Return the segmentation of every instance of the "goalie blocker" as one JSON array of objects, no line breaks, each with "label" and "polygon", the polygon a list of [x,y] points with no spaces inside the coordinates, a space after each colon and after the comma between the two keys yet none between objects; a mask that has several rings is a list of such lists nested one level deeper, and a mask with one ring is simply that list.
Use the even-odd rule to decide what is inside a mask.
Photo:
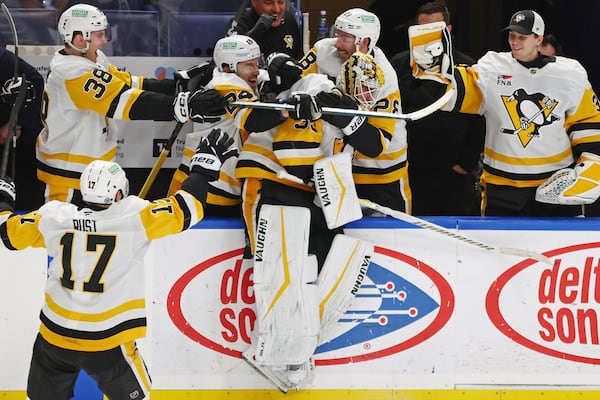
[{"label": "goalie blocker", "polygon": [[445,22],[432,22],[434,23],[423,24],[410,26],[408,30],[410,54],[410,60],[413,76],[418,79],[424,79],[433,80],[444,84],[448,84],[452,82],[453,74],[453,61],[451,37]]},{"label": "goalie blocker", "polygon": [[316,195],[317,200],[322,210],[329,229],[334,229],[348,223],[359,219],[363,216],[355,186],[352,174],[352,155],[346,151],[335,155],[321,159],[315,162],[313,166],[313,172]]}]

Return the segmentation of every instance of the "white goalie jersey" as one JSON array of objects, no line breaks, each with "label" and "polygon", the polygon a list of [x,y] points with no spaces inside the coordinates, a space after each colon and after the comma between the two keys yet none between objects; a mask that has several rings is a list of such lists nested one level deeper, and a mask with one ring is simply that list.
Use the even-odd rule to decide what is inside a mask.
[{"label": "white goalie jersey", "polygon": [[590,146],[598,146],[600,129],[600,104],[589,83],[586,72],[578,61],[563,57],[556,57],[556,62],[549,62],[541,67],[525,67],[512,57],[511,53],[488,52],[473,67],[457,66],[455,70],[456,96],[445,108],[467,113],[484,115],[486,119],[486,130],[483,180],[488,183],[518,187],[537,187],[555,171],[571,165],[579,153],[590,150]]},{"label": "white goalie jersey", "polygon": [[116,154],[117,134],[115,127],[109,125],[107,114],[116,119],[129,119],[129,112],[132,105],[140,95],[141,81],[127,72],[118,71],[99,49],[96,63],[82,57],[66,55],[57,52],[50,63],[51,72],[46,85],[45,116],[46,128],[40,133],[37,144],[38,176],[44,182],[69,187],[78,187],[80,174],[88,163],[94,159],[113,160]]},{"label": "white goalie jersey", "polygon": [[143,259],[151,240],[180,232],[192,226],[203,218],[202,203],[186,191],[180,191],[174,196],[152,202],[131,195],[101,211],[93,211],[87,208],[79,209],[73,204],[55,201],[48,202],[38,210],[24,215],[12,215],[0,224],[0,243],[10,250],[19,250],[28,247],[46,247],[51,258],[45,292],[45,304],[40,315],[41,322],[40,333],[49,342],[61,348],[82,351],[103,351],[144,336],[146,331],[144,268]]},{"label": "white goalie jersey", "polygon": [[[383,184],[397,181],[403,177],[407,177],[407,135],[405,125],[405,121],[401,120],[369,117],[368,121],[372,125],[390,134],[386,139],[384,151],[377,157],[368,157],[356,151],[353,163],[354,179],[357,184]],[[340,76],[342,63],[335,47],[336,38],[328,38],[317,41],[314,46],[303,58],[300,63],[304,70],[303,76],[312,73],[319,73],[327,75],[333,80],[338,81]],[[384,78],[384,82],[378,99],[371,111],[376,111],[390,113],[401,113],[400,95],[396,73],[389,61],[381,49],[374,47],[372,54],[373,59],[382,71]]]}]

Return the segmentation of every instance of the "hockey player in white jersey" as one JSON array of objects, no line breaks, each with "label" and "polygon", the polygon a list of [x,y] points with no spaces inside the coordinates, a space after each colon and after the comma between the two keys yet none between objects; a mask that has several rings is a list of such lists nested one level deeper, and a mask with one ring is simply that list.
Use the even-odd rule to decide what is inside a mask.
[{"label": "hockey player in white jersey", "polygon": [[[266,70],[263,69],[264,64],[259,46],[254,39],[244,35],[234,35],[219,39],[215,45],[213,56],[215,67],[212,73],[212,79],[206,84],[205,89],[213,89],[228,101],[250,102],[259,100],[259,86],[268,79]],[[175,173],[170,186],[169,193],[176,191],[187,176],[189,161],[201,138],[216,126],[231,133],[239,150],[252,132],[263,132],[279,124],[285,119],[279,112],[270,110],[233,107],[228,106],[222,119],[216,122],[194,122],[194,131],[186,135],[182,161]],[[241,182],[235,175],[236,157],[232,157],[222,168],[219,179],[210,185],[207,199],[208,213],[212,215],[241,216],[240,199]]]},{"label": "hockey player in white jersey", "polygon": [[[287,120],[268,131],[252,133],[242,148],[236,170],[237,176],[244,179],[243,194],[244,217],[254,259],[254,292],[256,300],[257,318],[251,347],[243,354],[245,359],[283,392],[293,387],[301,388],[312,380],[314,366],[312,356],[318,344],[330,340],[340,317],[345,312],[366,274],[373,248],[372,244],[343,234],[342,223],[331,223],[325,208],[333,202],[336,215],[350,213],[349,202],[336,199],[333,191],[328,193],[328,205],[318,200],[327,187],[323,186],[325,175],[319,173],[319,165],[338,165],[334,155],[347,156],[346,170],[336,170],[336,181],[343,181],[344,189],[337,193],[356,192],[352,181],[351,156],[354,148],[367,152],[377,142],[378,130],[359,116],[339,116],[330,123],[323,118],[318,104],[320,95],[333,96],[350,104],[361,99],[368,105],[373,102],[382,86],[383,76],[368,56],[356,53],[345,65],[348,91],[358,98],[341,93],[324,74],[309,74],[288,86],[281,86],[280,99],[291,99],[297,104]],[[278,75],[270,73],[271,80],[276,82]],[[356,200],[359,218],[361,208]],[[352,145],[343,143],[348,137]]]},{"label": "hockey player in white jersey", "polygon": [[[335,37],[322,39],[316,42],[300,61],[304,75],[315,72],[326,74],[334,81],[340,79],[341,66],[357,51],[371,56],[384,74],[384,85],[377,100],[371,110],[392,113],[401,113],[400,95],[396,73],[383,51],[376,46],[380,33],[380,22],[375,14],[360,8],[354,8],[341,13],[335,20]],[[412,196],[408,179],[407,154],[407,135],[404,120],[377,118],[368,118],[369,123],[378,127],[384,137],[383,146],[377,154],[365,154],[357,151],[353,160],[353,169],[354,179],[359,197],[364,198],[396,210],[410,213]],[[321,107],[352,108],[357,105],[343,103],[333,98],[328,102],[321,99]],[[325,121],[330,116],[324,115]]]},{"label": "hockey player in white jersey", "polygon": [[[585,70],[577,60],[559,56],[547,57],[538,52],[538,47],[544,37],[544,22],[541,16],[533,10],[522,10],[513,14],[507,27],[510,52],[489,51],[472,66],[455,66],[453,72],[455,95],[445,109],[486,116],[486,128],[482,181],[484,191],[484,215],[501,216],[573,216],[581,213],[578,204],[593,202],[599,196],[600,170],[600,134],[600,103],[590,84]],[[441,74],[447,76],[449,71],[442,68]],[[541,185],[542,192],[535,197]]]},{"label": "hockey player in white jersey", "polygon": [[34,345],[26,392],[31,400],[71,399],[79,370],[84,369],[93,378],[107,397],[113,399],[141,399],[149,397],[151,380],[134,341],[146,335],[144,268],[143,260],[152,240],[184,231],[203,219],[208,182],[217,178],[220,167],[231,153],[233,141],[227,134],[214,130],[201,141],[190,163],[190,175],[174,195],[151,202],[128,194],[129,185],[124,170],[114,162],[96,160],[87,165],[80,178],[81,191],[85,207],[58,201],[48,202],[38,210],[22,215],[12,214],[16,191],[12,182],[0,179],[0,245],[10,250],[20,250],[30,247],[45,247],[51,258],[45,292],[45,302],[40,314],[41,326]]},{"label": "hockey player in white jersey", "polygon": [[46,200],[60,200],[81,204],[81,198],[78,188],[80,174],[90,161],[97,159],[111,161],[115,159],[117,146],[117,134],[114,124],[110,124],[110,119],[171,121],[176,120],[183,123],[190,119],[198,121],[215,120],[224,113],[225,100],[214,91],[176,92],[176,79],[158,80],[135,76],[112,65],[100,49],[107,43],[107,19],[104,13],[96,7],[85,4],[77,4],[64,11],[59,20],[58,31],[65,44],[64,48],[56,52],[50,63],[50,69],[41,113],[45,126],[39,136],[36,149],[38,178],[46,184],[45,194]]}]

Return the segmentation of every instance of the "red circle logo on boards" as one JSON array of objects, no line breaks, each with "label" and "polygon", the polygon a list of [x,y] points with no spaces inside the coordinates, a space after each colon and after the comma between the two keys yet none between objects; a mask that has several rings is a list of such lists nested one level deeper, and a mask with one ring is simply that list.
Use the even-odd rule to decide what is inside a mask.
[{"label": "red circle logo on boards", "polygon": [[591,364],[600,364],[599,330],[600,276],[600,261],[598,257],[589,256],[591,250],[600,248],[600,241],[569,246],[545,252],[546,256],[553,259],[552,266],[530,259],[518,263],[501,274],[488,290],[486,298],[486,311],[494,326],[512,340],[534,351],[562,359]]},{"label": "red circle logo on boards", "polygon": [[[431,337],[447,323],[454,309],[454,295],[448,282],[433,268],[421,261],[396,251],[376,246],[367,274],[350,308],[339,321],[339,336],[319,346],[315,353],[315,364],[320,365],[332,365],[371,360],[391,355],[416,346]],[[167,311],[173,323],[184,335],[201,345],[223,354],[240,358],[241,352],[247,349],[256,318],[254,295],[252,287],[252,267],[242,262],[243,249],[236,249],[210,258],[187,270],[173,285],[167,297]]]}]

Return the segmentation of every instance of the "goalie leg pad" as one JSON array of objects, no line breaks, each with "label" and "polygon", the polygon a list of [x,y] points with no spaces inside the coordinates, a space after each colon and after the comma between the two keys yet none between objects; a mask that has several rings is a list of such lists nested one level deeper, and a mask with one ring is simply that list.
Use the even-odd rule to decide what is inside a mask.
[{"label": "goalie leg pad", "polygon": [[373,244],[367,241],[361,240],[344,235],[336,235],[316,284],[319,291],[319,311],[321,319],[321,331],[319,339],[319,343],[327,342],[336,336],[336,324],[350,306],[353,299],[365,278],[374,250]]},{"label": "goalie leg pad", "polygon": [[363,216],[352,176],[352,165],[351,154],[347,152],[342,152],[330,157],[324,158],[314,163],[313,170],[317,202],[322,209],[329,229],[334,229],[344,225],[349,222],[357,220]]},{"label": "goalie leg pad", "polygon": [[307,255],[310,223],[310,213],[308,209],[301,207],[263,205],[260,211],[256,234],[256,247],[254,261],[254,291],[256,300],[257,316],[256,328],[257,332],[257,343],[256,360],[263,365],[280,366],[291,364],[303,364],[312,356],[316,348],[319,330],[318,291],[314,282],[317,270],[316,259]]}]

